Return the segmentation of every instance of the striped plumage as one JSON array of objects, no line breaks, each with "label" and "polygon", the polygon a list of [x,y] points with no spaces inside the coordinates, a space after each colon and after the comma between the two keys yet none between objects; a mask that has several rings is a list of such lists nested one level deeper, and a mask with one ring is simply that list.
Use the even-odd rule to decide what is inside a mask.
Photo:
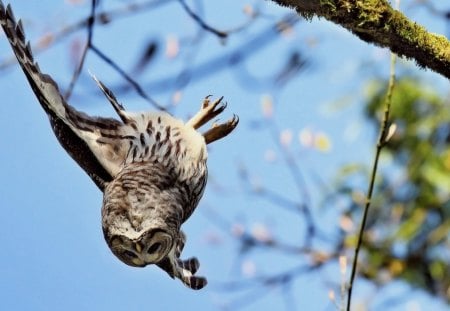
[{"label": "striped plumage", "polygon": [[5,7],[0,0],[0,23],[27,78],[41,105],[47,114],[54,133],[63,147],[70,155],[87,173],[103,193],[102,224],[105,239],[112,252],[123,262],[132,266],[142,267],[151,264],[156,264],[171,276],[178,278],[190,288],[199,289],[206,285],[206,278],[194,276],[200,264],[195,257],[184,260],[179,259],[185,242],[185,235],[179,228],[189,218],[199,202],[206,184],[207,176],[207,155],[206,144],[227,136],[236,126],[239,120],[235,117],[227,122],[213,127],[203,134],[199,133],[197,129],[221,113],[227,105],[221,104],[222,98],[212,103],[206,97],[200,110],[192,119],[185,123],[164,112],[149,112],[133,113],[125,111],[108,88],[94,77],[98,85],[120,117],[120,121],[112,118],[92,117],[76,110],[68,104],[60,93],[56,82],[48,75],[42,73],[34,59],[29,45],[26,41],[21,22],[16,23],[10,6]]}]

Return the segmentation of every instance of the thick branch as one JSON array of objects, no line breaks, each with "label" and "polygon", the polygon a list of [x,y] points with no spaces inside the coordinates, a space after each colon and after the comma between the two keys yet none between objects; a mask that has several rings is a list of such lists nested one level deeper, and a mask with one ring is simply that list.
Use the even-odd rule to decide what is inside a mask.
[{"label": "thick branch", "polygon": [[410,59],[414,59],[420,67],[426,67],[450,79],[450,43],[444,36],[431,33],[421,26],[411,21],[398,11],[393,9],[386,0],[271,0],[281,5],[293,8],[301,15],[305,17],[310,17],[314,16],[323,17],[346,28],[363,40],[389,49],[400,56],[404,56]]}]

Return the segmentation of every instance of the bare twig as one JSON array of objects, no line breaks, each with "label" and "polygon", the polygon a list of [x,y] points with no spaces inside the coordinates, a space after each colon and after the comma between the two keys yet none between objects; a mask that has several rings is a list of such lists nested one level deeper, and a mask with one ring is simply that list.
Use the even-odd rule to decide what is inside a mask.
[{"label": "bare twig", "polygon": [[376,149],[375,157],[374,161],[369,185],[367,195],[363,216],[361,223],[356,247],[352,264],[351,274],[348,287],[348,291],[347,306],[346,310],[350,311],[352,290],[357,268],[358,257],[364,235],[364,231],[371,202],[379,160],[382,148],[384,147],[388,139],[389,127],[389,119],[392,94],[395,82],[395,69],[396,55],[392,52],[391,55],[390,76],[385,102],[385,108]]},{"label": "bare twig", "polygon": [[90,49],[103,60],[112,67],[125,79],[134,87],[139,95],[145,99],[151,104],[157,108],[157,109],[165,111],[167,108],[157,103],[157,101],[155,100],[147,94],[139,84],[133,79],[121,68],[110,58],[104,54],[101,50],[96,47],[95,45],[91,44]]},{"label": "bare twig", "polygon": [[[114,20],[144,11],[156,8],[159,6],[166,5],[174,0],[152,0],[150,1],[135,3],[129,3],[121,7],[108,11],[99,12],[95,14],[94,21],[95,24],[107,24]],[[85,28],[89,23],[91,16],[88,17],[64,27],[48,36],[52,39],[50,43],[46,42],[45,44],[39,43],[33,46],[32,49],[35,55],[50,48],[57,43],[71,34]],[[17,61],[15,56],[12,56],[0,62],[0,71],[12,65],[16,64]]]},{"label": "bare twig", "polygon": [[202,20],[200,16],[193,11],[186,3],[184,0],[178,0],[184,9],[193,20],[198,23],[199,26],[205,30],[214,34],[220,38],[223,39],[227,37],[228,35],[226,32],[218,30],[210,26],[204,21]]},{"label": "bare twig", "polygon": [[272,124],[272,136],[278,147],[280,151],[283,155],[284,160],[291,174],[295,184],[303,202],[299,206],[300,211],[303,215],[305,220],[306,225],[305,246],[307,248],[311,247],[311,244],[316,235],[317,227],[313,218],[310,208],[311,204],[311,200],[309,191],[307,186],[306,181],[301,170],[290,151],[286,148],[282,146],[278,138],[280,131],[273,122]]},{"label": "bare twig", "polygon": [[109,58],[95,46],[94,46],[92,42],[93,34],[93,28],[95,21],[95,15],[96,17],[95,9],[98,3],[98,0],[92,0],[91,7],[91,12],[89,17],[87,21],[87,32],[88,30],[87,42],[83,51],[81,59],[73,76],[71,82],[65,95],[65,97],[67,100],[70,96],[83,68],[86,57],[89,50],[91,50],[96,54],[103,60],[114,68],[121,75],[135,88],[139,95],[149,102],[157,108],[161,110],[167,110],[160,105],[144,91],[136,81],[135,81],[123,70],[114,62]]},{"label": "bare twig", "polygon": [[[153,94],[175,89],[178,90],[191,82],[201,80],[209,77],[214,74],[227,69],[247,60],[253,55],[277,39],[279,39],[279,35],[283,30],[282,25],[285,27],[292,27],[301,20],[297,15],[289,14],[280,19],[276,24],[264,29],[252,38],[247,40],[239,46],[228,52],[204,61],[197,65],[190,63],[181,73],[164,77],[146,84],[146,89],[151,89]],[[129,91],[129,86],[120,85],[115,88],[118,92],[125,93]]]},{"label": "bare twig", "polygon": [[91,10],[89,18],[87,20],[87,41],[85,46],[80,60],[78,65],[73,75],[69,86],[64,95],[64,97],[67,101],[71,95],[77,81],[83,68],[87,53],[92,43],[93,33],[93,26],[95,22],[95,10],[98,3],[97,0],[92,0],[91,5]]}]

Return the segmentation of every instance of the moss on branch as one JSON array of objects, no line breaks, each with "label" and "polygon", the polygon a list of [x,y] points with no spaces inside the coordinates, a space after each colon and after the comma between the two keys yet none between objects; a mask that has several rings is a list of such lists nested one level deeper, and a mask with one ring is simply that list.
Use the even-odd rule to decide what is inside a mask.
[{"label": "moss on branch", "polygon": [[425,28],[410,20],[400,12],[392,8],[386,0],[271,0],[277,3],[294,9],[301,15],[307,18],[316,16],[325,18],[349,30],[364,41],[388,48],[400,56],[415,60],[420,67],[426,67],[450,79],[450,42],[443,36],[428,32]]}]

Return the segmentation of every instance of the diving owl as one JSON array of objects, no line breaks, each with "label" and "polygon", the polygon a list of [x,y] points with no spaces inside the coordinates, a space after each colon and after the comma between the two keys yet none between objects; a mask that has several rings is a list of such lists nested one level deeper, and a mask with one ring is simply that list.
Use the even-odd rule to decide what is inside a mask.
[{"label": "diving owl", "polygon": [[53,131],[62,146],[90,177],[103,193],[102,215],[102,227],[105,239],[113,254],[127,265],[138,267],[155,264],[174,278],[178,278],[187,286],[193,289],[202,289],[207,283],[206,278],[195,275],[199,267],[198,258],[180,259],[186,238],[180,227],[192,214],[202,196],[207,180],[207,144],[227,136],[239,124],[236,116],[224,123],[215,125],[201,135],[198,129],[220,114],[226,107],[221,98],[212,102],[207,96],[204,100],[198,113],[185,123],[162,111],[150,112],[127,112],[113,94],[101,81],[94,77],[97,84],[117,113],[119,119],[98,117],[92,117],[75,109],[67,103],[61,94],[56,83],[49,75],[42,73],[34,60],[30,46],[26,41],[22,23],[15,20],[9,4],[6,8],[0,0],[0,22],[20,65],[38,100],[48,116]]}]

